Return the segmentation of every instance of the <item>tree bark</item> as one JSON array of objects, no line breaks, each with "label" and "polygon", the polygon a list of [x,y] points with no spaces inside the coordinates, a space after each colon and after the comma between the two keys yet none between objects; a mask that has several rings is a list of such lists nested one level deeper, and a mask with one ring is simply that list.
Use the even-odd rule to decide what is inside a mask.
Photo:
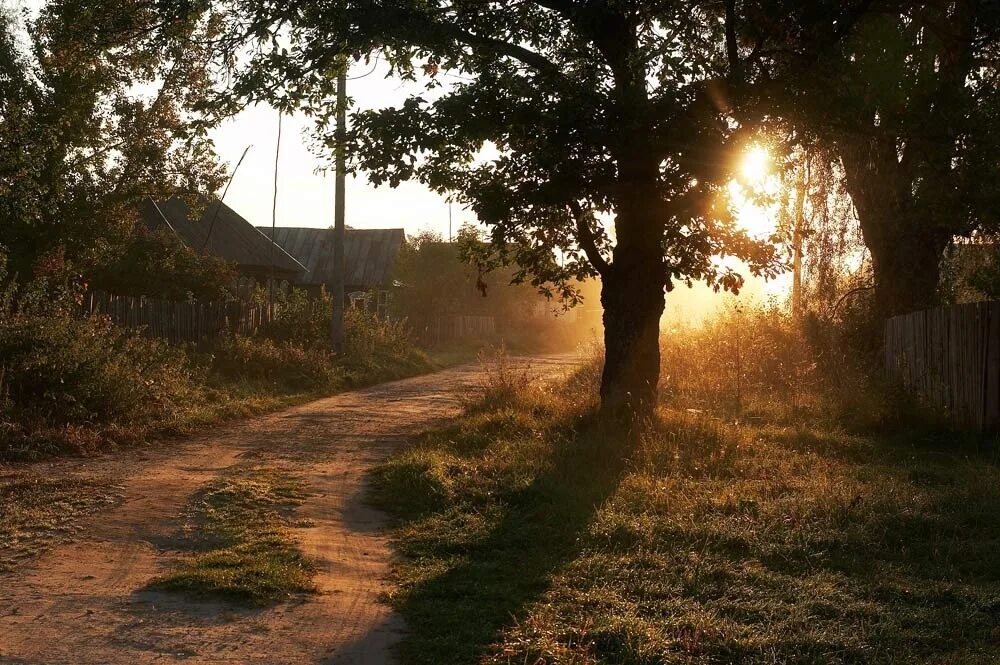
[{"label": "tree bark", "polygon": [[[664,226],[656,185],[655,167],[650,166],[646,170],[644,185],[633,180],[624,189],[632,195],[620,198],[616,223],[617,242],[613,261],[603,274],[602,299],[605,333],[605,363],[601,387],[602,408],[605,412],[642,419],[651,415],[656,405],[660,372],[660,354],[659,343],[660,321],[665,308],[665,282],[662,247]],[[642,173],[632,173],[638,179],[644,178]]]},{"label": "tree bark", "polygon": [[937,304],[937,293],[940,277],[940,263],[948,241],[911,231],[888,234],[883,242],[870,244],[875,282],[875,305],[877,313],[882,319],[931,308]]},{"label": "tree bark", "polygon": [[601,386],[601,405],[605,414],[643,420],[652,415],[657,401],[660,370],[659,325],[665,306],[664,240],[665,216],[660,179],[660,158],[650,148],[651,112],[646,79],[647,73],[638,35],[639,25],[635,17],[611,4],[597,3],[608,8],[596,24],[594,42],[608,61],[615,79],[613,112],[617,119],[617,135],[611,145],[617,170],[615,200],[615,246],[612,263],[602,270],[602,300],[605,329],[605,362]]},{"label": "tree bark", "polygon": [[942,255],[952,237],[945,227],[935,224],[928,211],[916,210],[911,191],[911,179],[897,159],[894,143],[874,143],[841,151],[847,187],[857,212],[865,245],[871,253],[874,277],[876,315],[881,319],[933,307],[936,303]]}]

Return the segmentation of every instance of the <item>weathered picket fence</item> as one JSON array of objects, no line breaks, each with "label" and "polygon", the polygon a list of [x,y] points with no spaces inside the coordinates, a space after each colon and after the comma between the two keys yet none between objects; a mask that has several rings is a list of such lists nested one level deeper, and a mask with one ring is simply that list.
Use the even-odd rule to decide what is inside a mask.
[{"label": "weathered picket fence", "polygon": [[244,335],[253,335],[270,320],[267,305],[236,301],[215,303],[166,301],[142,297],[121,296],[99,292],[92,292],[86,295],[83,305],[87,313],[108,315],[115,324],[123,327],[140,329],[148,336],[163,339],[173,343],[202,341],[215,338],[226,332]]},{"label": "weathered picket fence", "polygon": [[885,365],[890,377],[921,396],[933,405],[944,409],[956,424],[966,429],[995,430],[1000,426],[1000,302],[985,302],[938,308],[895,317],[885,323]]}]

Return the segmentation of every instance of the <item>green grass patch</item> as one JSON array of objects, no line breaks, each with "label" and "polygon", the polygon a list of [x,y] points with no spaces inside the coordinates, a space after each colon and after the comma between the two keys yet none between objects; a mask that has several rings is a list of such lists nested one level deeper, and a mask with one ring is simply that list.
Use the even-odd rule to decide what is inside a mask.
[{"label": "green grass patch", "polygon": [[663,663],[995,663],[1000,647],[1000,474],[995,455],[956,442],[926,441],[916,435],[885,437],[851,435],[822,425],[734,424],[700,414],[663,409],[661,422],[637,441],[589,418],[592,385],[579,379],[561,390],[521,387],[515,399],[485,399],[456,424],[428,434],[376,471],[377,502],[394,517],[393,536],[400,555],[391,600],[411,626],[401,648],[403,663],[611,663],[629,665]]},{"label": "green grass patch", "polygon": [[183,593],[194,597],[222,599],[258,606],[276,603],[292,595],[314,591],[312,566],[296,545],[291,535],[291,511],[305,500],[306,495],[299,481],[285,474],[259,470],[226,478],[201,491],[193,501],[182,532],[183,541],[196,552],[180,563],[175,571],[155,581],[152,588]]}]

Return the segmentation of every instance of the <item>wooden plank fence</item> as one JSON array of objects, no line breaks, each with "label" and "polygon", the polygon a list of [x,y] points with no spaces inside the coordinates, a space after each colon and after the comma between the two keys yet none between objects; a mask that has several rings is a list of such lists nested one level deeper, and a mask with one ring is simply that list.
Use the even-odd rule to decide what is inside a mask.
[{"label": "wooden plank fence", "polygon": [[930,404],[945,409],[955,424],[966,429],[995,430],[1000,426],[1000,302],[983,302],[939,308],[891,318],[885,324],[885,365],[889,376],[927,400]]},{"label": "wooden plank fence", "polygon": [[119,326],[142,329],[147,336],[163,339],[173,343],[202,341],[215,338],[227,331],[247,336],[255,334],[269,322],[267,307],[238,301],[214,303],[166,301],[142,297],[122,296],[93,291],[85,297],[83,305],[87,314],[100,314],[108,316]]},{"label": "wooden plank fence", "polygon": [[491,316],[477,316],[453,315],[438,317],[432,320],[425,333],[425,341],[438,345],[458,341],[472,339],[487,339],[496,335],[496,325],[495,318]]}]

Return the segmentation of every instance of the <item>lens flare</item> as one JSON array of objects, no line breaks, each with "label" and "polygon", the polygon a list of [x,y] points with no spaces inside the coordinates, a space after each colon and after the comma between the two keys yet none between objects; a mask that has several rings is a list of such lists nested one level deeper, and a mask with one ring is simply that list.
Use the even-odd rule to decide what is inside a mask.
[{"label": "lens flare", "polygon": [[770,152],[765,147],[755,146],[746,153],[741,164],[741,172],[744,179],[751,185],[758,185],[764,182],[770,174],[771,158]]}]

